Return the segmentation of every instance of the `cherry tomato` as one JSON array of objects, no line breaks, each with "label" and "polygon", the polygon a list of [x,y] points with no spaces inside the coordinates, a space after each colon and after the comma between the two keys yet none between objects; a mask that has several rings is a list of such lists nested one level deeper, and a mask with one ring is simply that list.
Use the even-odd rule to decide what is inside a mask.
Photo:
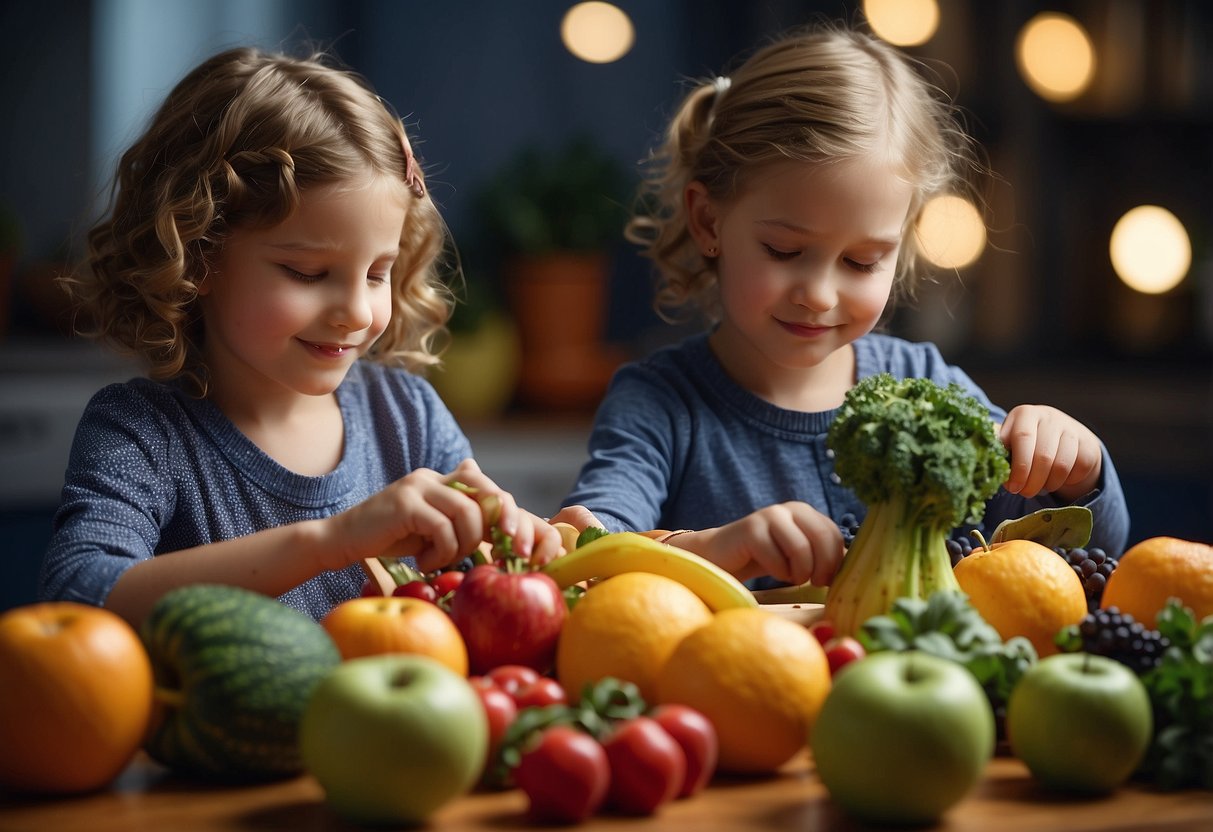
[{"label": "cherry tomato", "polygon": [[442,572],[432,577],[429,581],[430,585],[434,588],[439,598],[441,598],[456,591],[462,583],[467,574],[457,570],[449,570],[451,571]]},{"label": "cherry tomato", "polygon": [[363,583],[360,592],[360,597],[381,597],[382,593],[381,589],[377,582],[367,578]]},{"label": "cherry tomato", "polygon": [[823,646],[832,677],[842,668],[851,662],[866,657],[866,651],[860,642],[853,637],[845,636],[839,636],[832,639]]},{"label": "cherry tomato", "polygon": [[686,760],[686,774],[676,797],[683,798],[691,796],[698,792],[711,780],[716,768],[718,757],[718,737],[712,722],[701,712],[688,706],[677,704],[663,704],[653,709],[648,715],[670,734],[683,750]]},{"label": "cherry tomato", "polygon": [[537,821],[561,823],[579,823],[594,814],[605,801],[612,772],[604,748],[590,735],[565,725],[557,725],[543,731],[536,743],[523,753],[513,772],[514,783],[525,792],[529,800],[529,814]]},{"label": "cherry tomato", "polygon": [[607,798],[610,805],[624,814],[652,815],[660,806],[676,797],[685,779],[686,771],[686,757],[680,746],[660,724],[645,715],[620,722],[602,743],[610,764],[610,784]]},{"label": "cherry tomato", "polygon": [[493,759],[506,731],[517,715],[518,708],[511,696],[485,677],[470,677],[469,682],[480,698],[488,719],[489,733],[489,760]]},{"label": "cherry tomato", "polygon": [[810,625],[808,629],[817,639],[820,644],[824,647],[836,634],[836,630],[832,622],[824,619],[820,619]]},{"label": "cherry tomato", "polygon": [[540,678],[539,672],[529,666],[517,665],[500,665],[489,670],[483,675],[495,683],[499,687],[512,696],[522,687],[530,684]]},{"label": "cherry tomato", "polygon": [[519,710],[529,707],[536,707],[557,704],[567,704],[568,698],[565,691],[558,681],[550,677],[540,677],[528,684],[519,687],[512,696]]},{"label": "cherry tomato", "polygon": [[396,586],[392,594],[398,597],[412,597],[427,601],[432,603],[436,603],[438,596],[434,588],[424,581],[420,580],[416,580]]}]

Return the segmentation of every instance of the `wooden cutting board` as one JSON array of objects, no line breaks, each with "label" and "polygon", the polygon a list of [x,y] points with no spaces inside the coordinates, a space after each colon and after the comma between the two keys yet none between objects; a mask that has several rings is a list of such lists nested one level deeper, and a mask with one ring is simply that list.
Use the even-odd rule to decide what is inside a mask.
[{"label": "wooden cutting board", "polygon": [[824,604],[807,603],[782,603],[760,604],[760,608],[767,610],[789,620],[808,626],[821,618],[824,610]]}]

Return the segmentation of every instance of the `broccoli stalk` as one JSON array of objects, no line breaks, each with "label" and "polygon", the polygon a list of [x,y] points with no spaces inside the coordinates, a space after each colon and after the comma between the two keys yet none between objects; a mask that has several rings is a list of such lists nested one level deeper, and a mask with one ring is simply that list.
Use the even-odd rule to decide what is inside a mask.
[{"label": "broccoli stalk", "polygon": [[1006,453],[986,408],[956,383],[943,387],[927,379],[895,379],[887,373],[865,378],[849,391],[827,437],[839,478],[868,506],[866,515],[827,594],[824,613],[840,634],[855,635],[869,617],[887,614],[898,597],[926,598],[939,589],[959,592],[945,543],[952,529],[983,514],[985,504],[1010,472]]}]

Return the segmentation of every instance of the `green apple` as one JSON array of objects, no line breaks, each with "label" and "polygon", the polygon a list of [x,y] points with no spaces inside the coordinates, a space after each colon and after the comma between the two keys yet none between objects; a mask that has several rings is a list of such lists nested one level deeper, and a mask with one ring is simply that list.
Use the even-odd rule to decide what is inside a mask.
[{"label": "green apple", "polygon": [[300,726],[300,752],[305,767],[324,789],[327,802],[337,813],[360,824],[419,824],[446,802],[469,791],[476,784],[484,767],[488,740],[487,720],[480,699],[466,679],[428,656],[404,654],[388,654],[347,660],[322,679],[310,698]]},{"label": "green apple", "polygon": [[970,672],[958,663],[917,651],[876,653],[851,663],[836,676],[809,739],[818,774],[833,799],[856,818],[876,823],[919,824],[933,822],[968,793],[982,775],[995,746],[995,723],[988,699]]},{"label": "green apple", "polygon": [[1038,662],[1018,681],[1009,699],[1006,722],[1008,740],[1012,753],[1026,764],[1033,776],[1050,788],[1077,793],[1098,794],[1110,792],[1125,782],[1140,764],[1152,738],[1153,718],[1148,691],[1132,670],[1110,658],[1084,653],[1055,654]]}]

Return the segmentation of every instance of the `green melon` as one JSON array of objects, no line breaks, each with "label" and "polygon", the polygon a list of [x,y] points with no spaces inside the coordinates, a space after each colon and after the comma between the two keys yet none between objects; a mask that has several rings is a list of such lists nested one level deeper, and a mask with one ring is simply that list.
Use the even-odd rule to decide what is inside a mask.
[{"label": "green melon", "polygon": [[170,591],[158,601],[140,631],[153,665],[157,690],[157,716],[144,748],[154,759],[177,771],[206,778],[233,781],[267,780],[292,776],[303,770],[297,743],[298,726],[315,685],[340,662],[339,652],[325,630],[316,621],[276,600],[244,589],[221,585],[194,585]]}]

